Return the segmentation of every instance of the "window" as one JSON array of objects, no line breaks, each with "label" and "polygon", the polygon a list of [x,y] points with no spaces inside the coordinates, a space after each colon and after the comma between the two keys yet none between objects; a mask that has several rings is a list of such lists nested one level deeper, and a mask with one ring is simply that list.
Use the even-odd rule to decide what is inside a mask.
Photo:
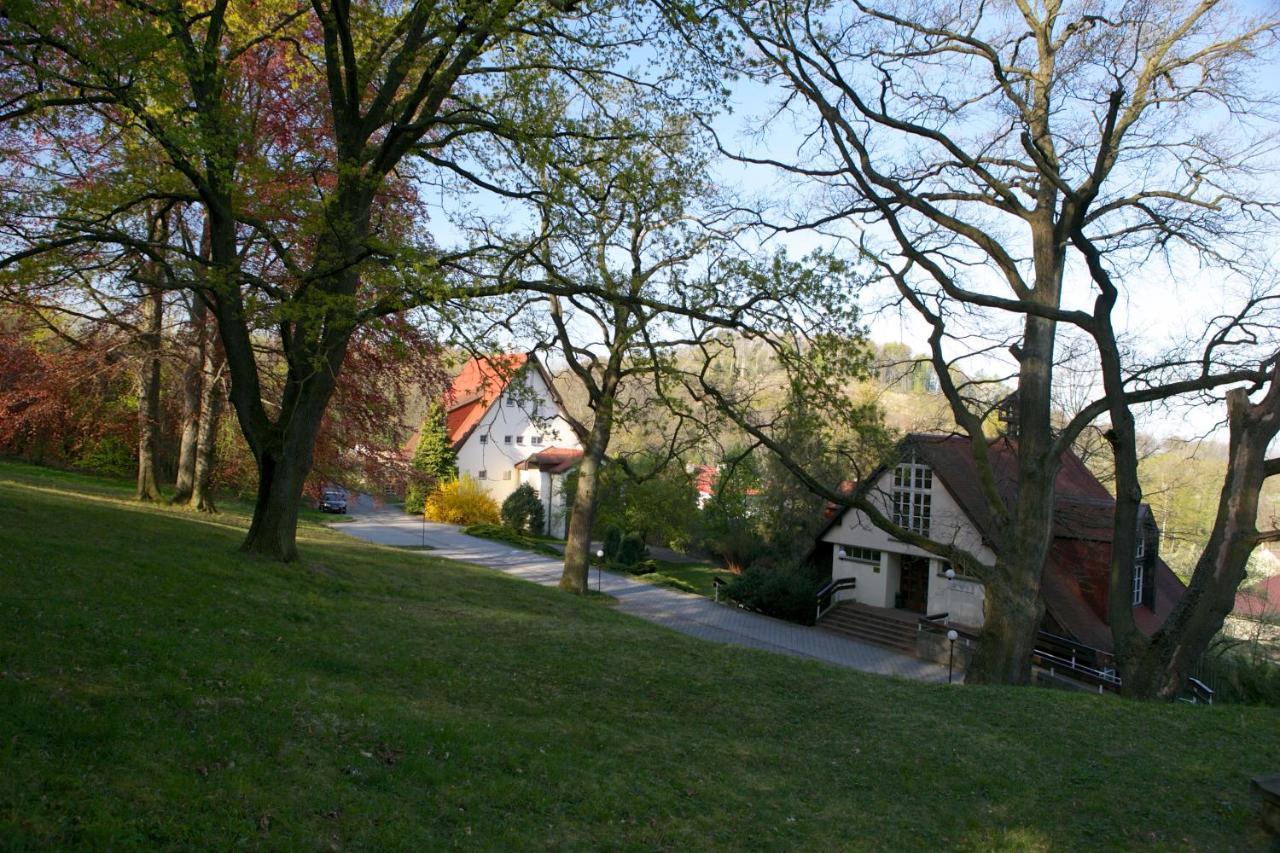
[{"label": "window", "polygon": [[506,405],[509,407],[514,407],[516,402],[514,398],[508,397],[506,400]]},{"label": "window", "polygon": [[508,445],[512,444],[512,436],[508,435],[507,435],[505,436],[504,437],[504,444]]},{"label": "window", "polygon": [[524,445],[524,435],[519,435],[521,436],[516,436],[516,445]]},{"label": "window", "polygon": [[512,479],[512,470],[505,470],[503,473],[503,480],[508,481]]},{"label": "window", "polygon": [[477,480],[487,480],[487,469],[480,469],[477,474]]},{"label": "window", "polygon": [[880,565],[881,553],[879,550],[849,546],[839,546],[840,558],[852,561],[871,564],[878,566]]},{"label": "window", "polygon": [[1145,538],[1140,532],[1138,536],[1135,551],[1135,561],[1133,569],[1131,605],[1136,607],[1144,603],[1145,581]]},{"label": "window", "polygon": [[928,466],[918,461],[913,452],[895,467],[893,490],[893,520],[895,524],[924,536],[929,536],[931,508],[932,471]]},{"label": "window", "polygon": [[481,444],[488,444],[488,434],[480,434],[479,440]]},{"label": "window", "polygon": [[543,439],[541,435],[538,435],[531,437],[530,442],[532,445],[539,446],[543,444]]},{"label": "window", "polygon": [[962,568],[945,561],[938,562],[939,569],[938,573],[940,577],[945,577],[947,570],[953,570],[955,578],[978,581],[977,576],[970,572]]}]

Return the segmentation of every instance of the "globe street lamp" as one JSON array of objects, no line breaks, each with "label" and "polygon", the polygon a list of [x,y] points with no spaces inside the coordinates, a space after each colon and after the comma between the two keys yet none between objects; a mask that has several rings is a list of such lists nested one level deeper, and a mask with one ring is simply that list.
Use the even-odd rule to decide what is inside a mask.
[{"label": "globe street lamp", "polygon": [[[946,636],[949,642],[948,684],[952,684],[952,678],[954,654],[954,645],[958,637],[958,632],[953,629],[949,629]],[[949,570],[950,575],[954,573]]]}]

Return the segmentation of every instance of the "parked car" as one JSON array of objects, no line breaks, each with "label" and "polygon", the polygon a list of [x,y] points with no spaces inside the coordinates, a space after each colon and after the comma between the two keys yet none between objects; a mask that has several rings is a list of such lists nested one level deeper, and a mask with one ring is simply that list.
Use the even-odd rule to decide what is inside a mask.
[{"label": "parked car", "polygon": [[347,498],[344,492],[332,490],[326,490],[319,501],[317,507],[322,512],[328,512],[342,514],[347,514]]}]

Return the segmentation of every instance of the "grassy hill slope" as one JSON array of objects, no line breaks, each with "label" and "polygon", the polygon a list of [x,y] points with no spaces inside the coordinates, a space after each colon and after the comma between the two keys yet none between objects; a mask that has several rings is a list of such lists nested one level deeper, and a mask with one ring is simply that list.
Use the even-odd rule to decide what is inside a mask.
[{"label": "grassy hill slope", "polygon": [[0,846],[359,848],[490,847],[618,848],[1081,849],[1088,848],[1267,849],[1246,780],[1253,772],[1280,769],[1280,714],[1268,709],[1142,705],[1050,691],[925,686],[694,640],[616,613],[598,599],[581,600],[480,569],[351,541],[308,520],[301,534],[302,562],[285,567],[236,554],[246,519],[235,511],[214,517],[131,503],[122,484],[0,463]]}]

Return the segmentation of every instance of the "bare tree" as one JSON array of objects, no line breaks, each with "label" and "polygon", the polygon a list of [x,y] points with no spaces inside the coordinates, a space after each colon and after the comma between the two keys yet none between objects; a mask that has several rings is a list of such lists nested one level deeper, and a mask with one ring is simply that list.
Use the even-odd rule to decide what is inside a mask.
[{"label": "bare tree", "polygon": [[[845,222],[857,225],[884,281],[929,324],[931,357],[956,421],[967,435],[996,531],[994,566],[960,554],[986,582],[986,620],[971,679],[1024,684],[1041,613],[1040,578],[1051,538],[1055,479],[1062,455],[1089,421],[1078,417],[1060,429],[1053,421],[1054,368],[1060,324],[1074,324],[1094,341],[1099,367],[1126,405],[1260,377],[1257,362],[1246,365],[1222,357],[1225,347],[1172,359],[1156,370],[1120,349],[1110,315],[1117,296],[1089,269],[1097,297],[1093,311],[1078,309],[1067,272],[1095,251],[1105,256],[1110,274],[1127,281],[1148,272],[1157,260],[1185,253],[1215,263],[1238,263],[1271,211],[1252,178],[1269,153],[1271,103],[1247,71],[1276,42],[1276,16],[1237,20],[1227,2],[1037,3],[766,2],[722,7],[751,46],[746,71],[785,88],[781,111],[812,124],[794,159],[731,152],[740,159],[775,167],[821,188],[822,211],[797,217],[797,224],[826,227]],[[1009,351],[1017,365],[1018,497],[1010,506],[995,486],[981,411],[967,400],[946,369],[976,327],[973,319],[1017,336]],[[1117,553],[1134,543],[1132,530],[1114,542]],[[900,534],[883,516],[876,523]]]}]

